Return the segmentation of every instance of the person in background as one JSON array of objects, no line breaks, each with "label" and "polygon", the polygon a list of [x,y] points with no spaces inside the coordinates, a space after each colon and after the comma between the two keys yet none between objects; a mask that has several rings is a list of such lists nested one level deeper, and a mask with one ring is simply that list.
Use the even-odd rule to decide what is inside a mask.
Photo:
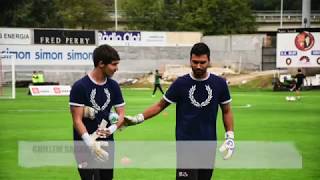
[{"label": "person in background", "polygon": [[301,88],[303,85],[305,79],[306,81],[306,78],[305,74],[303,74],[301,69],[299,68],[297,71],[299,72],[293,77],[296,78],[296,82],[292,89],[290,90],[293,91],[294,89],[297,100],[298,99],[302,98],[299,96],[301,95],[300,90],[301,92]]},{"label": "person in background", "polygon": [[45,84],[45,80],[43,71],[38,71],[37,76],[38,74],[38,84],[40,85],[44,85]]},{"label": "person in background", "polygon": [[32,76],[32,83],[33,85],[37,85],[39,81],[39,77],[37,71],[33,71]]},{"label": "person in background", "polygon": [[160,90],[163,95],[164,93],[162,89],[160,80],[162,77],[159,72],[157,68],[155,71],[154,80],[154,89],[152,95],[152,97],[154,97],[157,90],[158,89]]}]

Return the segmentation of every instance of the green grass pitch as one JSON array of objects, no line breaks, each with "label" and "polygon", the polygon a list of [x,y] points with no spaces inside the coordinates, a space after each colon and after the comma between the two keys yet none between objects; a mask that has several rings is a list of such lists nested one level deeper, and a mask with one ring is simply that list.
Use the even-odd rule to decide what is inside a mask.
[{"label": "green grass pitch", "polygon": [[[289,92],[273,92],[265,90],[245,90],[237,88],[231,88],[232,102],[235,123],[235,133],[236,141],[290,141],[294,143],[303,159],[303,169],[215,169],[214,179],[220,180],[316,180],[320,178],[320,91],[302,91],[302,100],[294,102],[287,102],[284,96],[293,95]],[[18,141],[72,140],[72,123],[68,105],[68,97],[32,97],[27,95],[27,89],[17,89],[17,98],[13,100],[0,99],[0,121],[1,125],[0,136],[0,179],[6,180],[11,179],[15,180],[20,179],[26,180],[45,179],[79,179],[76,167],[52,167],[26,168],[18,165]],[[171,105],[164,112],[150,120],[138,126],[128,128],[122,132],[116,134],[116,140],[145,140],[149,141],[166,140],[174,140],[175,116],[175,106]],[[115,180],[167,180],[175,178],[175,170],[171,169],[115,169]],[[161,96],[151,97],[151,90],[137,90],[129,89],[123,89],[127,114],[132,115],[140,112],[150,105],[159,100]],[[218,120],[218,133],[219,139],[223,139],[223,127],[220,114]],[[239,108],[249,103],[251,108]]]}]

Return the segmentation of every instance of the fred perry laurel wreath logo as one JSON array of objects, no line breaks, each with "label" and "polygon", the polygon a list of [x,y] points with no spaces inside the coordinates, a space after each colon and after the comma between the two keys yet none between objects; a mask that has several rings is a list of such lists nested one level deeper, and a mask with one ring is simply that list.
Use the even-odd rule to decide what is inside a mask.
[{"label": "fred perry laurel wreath logo", "polygon": [[209,85],[205,85],[208,95],[206,100],[200,103],[196,101],[194,97],[194,93],[196,90],[196,85],[195,85],[191,87],[189,91],[189,98],[191,102],[191,104],[192,104],[197,107],[200,108],[207,106],[210,102],[212,98],[212,90]]},{"label": "fred perry laurel wreath logo", "polygon": [[109,105],[110,101],[110,93],[108,89],[106,87],[104,90],[106,97],[106,101],[102,107],[101,107],[95,102],[96,90],[97,89],[93,89],[91,92],[90,97],[90,101],[92,104],[94,109],[99,110],[97,111],[102,111]]}]

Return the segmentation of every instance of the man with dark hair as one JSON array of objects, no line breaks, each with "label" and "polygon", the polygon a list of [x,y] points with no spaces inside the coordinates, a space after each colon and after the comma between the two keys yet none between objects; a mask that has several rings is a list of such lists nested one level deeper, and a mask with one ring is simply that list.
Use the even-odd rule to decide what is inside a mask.
[{"label": "man with dark hair", "polygon": [[146,109],[143,113],[132,116],[125,116],[127,126],[138,124],[158,114],[172,103],[176,103],[176,130],[177,162],[176,179],[210,180],[213,172],[213,164],[208,163],[203,166],[203,162],[194,162],[187,159],[194,158],[188,155],[194,155],[207,162],[214,161],[215,151],[215,146],[210,148],[202,149],[204,147],[199,147],[194,151],[188,151],[188,143],[182,143],[188,141],[194,141],[201,142],[210,141],[214,144],[217,139],[216,130],[216,121],[219,105],[221,109],[223,121],[226,133],[226,140],[219,150],[226,153],[224,157],[226,159],[230,158],[235,148],[233,126],[233,117],[230,104],[231,99],[226,81],[222,78],[207,72],[210,61],[210,51],[208,46],[204,43],[197,43],[192,48],[190,54],[190,64],[193,72],[180,77],[172,83],[168,90],[160,101]]},{"label": "man with dark hair", "polygon": [[[98,179],[109,180],[113,179],[113,134],[124,122],[124,102],[120,88],[117,82],[111,79],[113,75],[118,69],[120,58],[116,50],[108,45],[101,45],[94,50],[93,55],[94,69],[81,79],[74,83],[71,90],[69,103],[73,121],[73,135],[75,142],[75,154],[78,165],[78,170],[82,180],[87,180]],[[109,122],[109,114],[113,106],[119,117],[117,122]],[[94,110],[88,113],[88,108]],[[110,142],[107,149],[104,145],[108,145],[108,141]],[[83,142],[84,146],[78,143],[76,142]]]}]

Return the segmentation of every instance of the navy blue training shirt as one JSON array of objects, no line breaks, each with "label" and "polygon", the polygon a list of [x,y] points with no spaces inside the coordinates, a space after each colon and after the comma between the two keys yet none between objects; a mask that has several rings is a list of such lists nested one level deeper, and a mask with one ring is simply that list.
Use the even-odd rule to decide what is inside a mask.
[{"label": "navy blue training shirt", "polygon": [[[108,121],[108,126],[112,125],[111,124],[108,118],[108,116],[112,107],[120,107],[125,105],[121,91],[119,86],[117,82],[109,78],[108,77],[104,83],[99,84],[92,79],[89,75],[87,75],[75,82],[71,89],[69,105],[72,106],[89,106],[99,111],[94,120],[87,118],[83,118],[82,120],[89,134],[90,134],[96,131],[100,122],[104,119]],[[74,128],[74,140],[81,140],[81,137]],[[113,140],[113,136],[111,136],[106,139],[109,140]]]},{"label": "navy blue training shirt", "polygon": [[178,78],[169,88],[164,97],[165,100],[170,103],[176,103],[176,140],[216,140],[216,121],[218,110],[219,104],[226,104],[231,102],[231,99],[227,84],[224,79],[213,74],[208,73],[207,77],[201,80],[194,78],[191,74],[187,74],[183,76]]}]

